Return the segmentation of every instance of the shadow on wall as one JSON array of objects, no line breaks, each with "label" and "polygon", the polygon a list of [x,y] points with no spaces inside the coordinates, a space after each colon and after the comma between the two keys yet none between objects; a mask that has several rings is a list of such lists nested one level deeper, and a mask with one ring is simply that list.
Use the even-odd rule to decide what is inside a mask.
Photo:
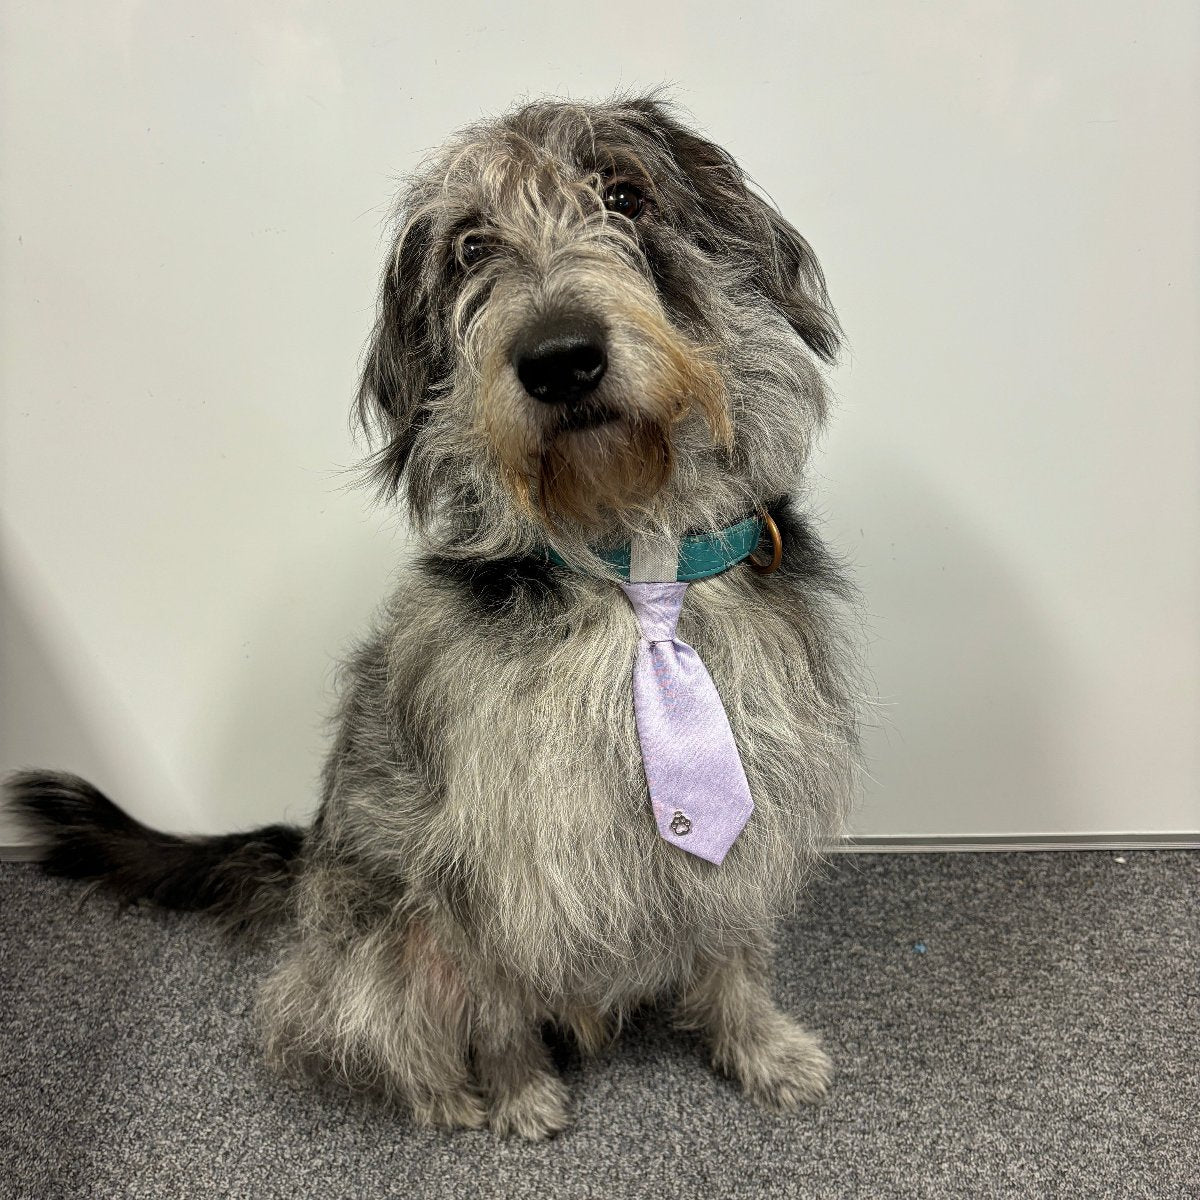
[{"label": "shadow on wall", "polygon": [[363,520],[348,538],[346,526],[325,529],[330,536],[304,544],[300,553],[272,564],[271,575],[261,580],[254,608],[244,611],[239,641],[221,647],[227,656],[206,723],[200,778],[207,824],[216,829],[235,829],[278,820],[306,824],[320,801],[320,774],[330,743],[331,720],[337,707],[336,669],[371,627],[371,616],[390,591],[390,580],[411,552],[402,535],[390,536],[378,520]]},{"label": "shadow on wall", "polygon": [[[304,822],[317,805],[319,771],[328,743],[326,723],[334,708],[332,680],[338,650],[347,650],[367,628],[371,612],[383,598],[403,543],[365,519],[348,536],[345,523],[332,522],[290,562],[272,561],[272,575],[260,583],[253,599],[208,649],[213,665],[203,679],[193,673],[178,681],[192,714],[188,736],[178,745],[179,761],[165,762],[145,732],[153,726],[121,696],[40,579],[33,557],[9,541],[8,567],[0,581],[0,771],[36,767],[75,772],[94,782],[134,817],[170,833],[222,832],[283,819]],[[0,813],[0,846],[22,844],[26,835]],[[215,586],[209,603],[225,607],[230,601]],[[165,676],[173,667],[164,661],[155,668]]]},{"label": "shadow on wall", "polygon": [[[0,656],[0,762],[8,769],[44,767],[75,772],[96,782],[103,790],[124,776],[119,762],[131,752],[127,746],[114,744],[112,729],[99,713],[121,707],[114,696],[104,695],[103,676],[83,651],[65,619],[36,584],[19,596],[15,582],[18,573],[10,569],[0,576]],[[0,812],[0,845],[15,845],[26,841],[25,834]],[[57,628],[59,652],[55,655],[45,631],[50,624]],[[75,659],[70,670],[62,665],[63,646]],[[28,562],[22,564],[21,577],[33,583]],[[42,597],[35,605],[28,597],[40,591]]]},{"label": "shadow on wall", "polygon": [[[929,477],[906,469],[902,461],[881,456],[858,465],[865,493],[878,502],[874,511],[853,503],[854,481],[839,485],[844,497],[832,506],[843,512],[858,511],[861,530],[838,523],[866,601],[869,643],[867,655],[880,703],[866,739],[868,779],[865,798],[854,821],[855,833],[936,836],[1091,829],[1084,803],[1086,784],[1070,761],[1067,727],[1074,719],[1072,691],[1081,684],[1082,668],[1063,639],[1055,636],[1056,618],[1038,605],[1022,564],[964,511],[958,498],[934,487]],[[890,817],[891,801],[907,815],[901,825]]]}]

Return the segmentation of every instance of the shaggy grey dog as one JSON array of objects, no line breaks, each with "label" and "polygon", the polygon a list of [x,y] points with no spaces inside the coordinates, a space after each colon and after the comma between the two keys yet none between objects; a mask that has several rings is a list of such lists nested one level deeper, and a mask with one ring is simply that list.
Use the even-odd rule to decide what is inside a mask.
[{"label": "shaggy grey dog", "polygon": [[[368,465],[383,494],[404,496],[422,549],[344,673],[340,723],[314,824],[206,838],[171,837],[141,827],[82,779],[30,771],[10,781],[9,803],[38,830],[47,869],[100,882],[122,897],[214,912],[238,928],[281,923],[287,944],[260,997],[265,1042],[272,1063],[378,1090],[425,1122],[544,1137],[569,1125],[571,1105],[542,1038],[548,1022],[567,1030],[587,1052],[603,1047],[635,1006],[670,999],[681,1025],[703,1032],[715,1062],[761,1104],[783,1109],[824,1096],[831,1067],[816,1038],[774,1004],[767,982],[772,930],[841,826],[854,787],[856,727],[851,647],[843,635],[848,586],[794,501],[828,401],[819,365],[836,354],[840,336],[816,258],[801,235],[750,189],[736,163],[651,96],[596,104],[540,102],[465,132],[434,157],[403,194],[357,408],[380,448]],[[721,866],[681,852],[658,836],[650,808],[629,686],[639,628],[602,554],[615,545],[722,529],[766,509],[782,529],[783,565],[769,576],[740,565],[690,586],[678,630],[705,661],[730,717],[756,808]]]}]

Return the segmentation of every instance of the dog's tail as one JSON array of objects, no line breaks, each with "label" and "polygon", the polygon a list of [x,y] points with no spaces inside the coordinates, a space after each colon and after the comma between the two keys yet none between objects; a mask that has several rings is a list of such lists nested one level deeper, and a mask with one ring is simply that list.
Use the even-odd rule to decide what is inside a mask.
[{"label": "dog's tail", "polygon": [[125,905],[143,899],[166,908],[211,913],[231,930],[249,932],[267,927],[286,915],[287,898],[304,840],[304,831],[296,826],[276,824],[245,832],[213,836],[177,836],[157,832],[126,814],[93,785],[72,774],[38,770],[18,773],[6,780],[7,806],[35,837],[35,856],[49,874],[91,882],[115,895]]}]

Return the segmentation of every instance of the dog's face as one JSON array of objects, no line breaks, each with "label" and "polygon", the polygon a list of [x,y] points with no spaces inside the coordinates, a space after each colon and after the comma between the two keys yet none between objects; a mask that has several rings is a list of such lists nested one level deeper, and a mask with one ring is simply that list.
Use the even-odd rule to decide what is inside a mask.
[{"label": "dog's face", "polygon": [[373,466],[386,492],[405,485],[416,520],[427,522],[440,506],[456,513],[460,523],[517,541],[546,536],[561,542],[653,525],[680,528],[724,520],[794,486],[824,412],[826,394],[814,359],[832,359],[839,340],[819,267],[804,239],[748,187],[728,154],[679,125],[655,99],[596,104],[539,103],[467,132],[441,152],[402,196],[399,232],[382,287],[379,315],[360,392],[360,415],[385,436]]}]

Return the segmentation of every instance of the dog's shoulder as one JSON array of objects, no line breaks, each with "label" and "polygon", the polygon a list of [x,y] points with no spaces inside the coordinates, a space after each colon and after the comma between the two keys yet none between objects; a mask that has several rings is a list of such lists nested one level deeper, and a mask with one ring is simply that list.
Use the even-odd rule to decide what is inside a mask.
[{"label": "dog's shoulder", "polygon": [[512,556],[493,559],[467,558],[427,550],[417,560],[413,567],[420,579],[443,593],[447,599],[455,600],[473,610],[473,615],[482,619],[502,618],[517,608],[541,609],[561,606],[564,599],[560,585],[558,569],[546,559],[535,555]]}]

